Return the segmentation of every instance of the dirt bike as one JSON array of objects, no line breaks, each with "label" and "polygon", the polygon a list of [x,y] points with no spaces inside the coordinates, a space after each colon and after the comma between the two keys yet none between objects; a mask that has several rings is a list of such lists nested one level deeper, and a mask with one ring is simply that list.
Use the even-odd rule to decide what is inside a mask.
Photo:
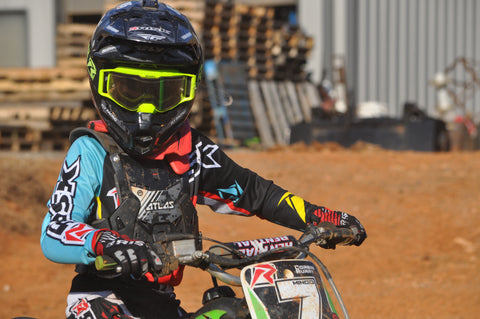
[{"label": "dirt bike", "polygon": [[[193,319],[209,318],[214,319],[246,318],[257,319],[310,319],[314,318],[331,319],[338,319],[339,317],[329,292],[324,283],[324,278],[328,282],[342,313],[343,318],[349,318],[346,308],[338,290],[327,268],[318,257],[309,251],[309,247],[313,242],[323,247],[333,248],[337,245],[347,245],[355,239],[355,230],[348,228],[340,228],[328,223],[322,223],[317,226],[308,226],[304,234],[298,239],[291,235],[226,243],[202,237],[202,241],[210,241],[215,243],[205,251],[195,250],[193,242],[198,239],[192,235],[178,234],[167,235],[162,243],[171,242],[175,259],[179,264],[203,269],[212,276],[213,287],[204,292],[201,309],[187,317]],[[97,256],[96,264],[97,270],[121,272],[121,268],[106,256]],[[242,286],[243,298],[237,298],[231,286]],[[232,274],[235,268],[241,270],[239,275]],[[228,285],[218,285],[218,279]],[[323,279],[318,269],[323,273]]]}]

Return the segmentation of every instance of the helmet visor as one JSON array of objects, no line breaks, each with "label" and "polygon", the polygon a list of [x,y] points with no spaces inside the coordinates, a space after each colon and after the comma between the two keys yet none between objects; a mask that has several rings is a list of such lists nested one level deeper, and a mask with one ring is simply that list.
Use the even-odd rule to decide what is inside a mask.
[{"label": "helmet visor", "polygon": [[100,70],[99,84],[98,88],[99,94],[112,100],[120,106],[130,111],[145,110],[141,106],[148,105],[153,106],[156,112],[166,112],[187,101],[194,100],[195,90],[196,76],[192,74],[188,74],[168,71],[156,71],[126,68],[119,68],[104,70]]}]

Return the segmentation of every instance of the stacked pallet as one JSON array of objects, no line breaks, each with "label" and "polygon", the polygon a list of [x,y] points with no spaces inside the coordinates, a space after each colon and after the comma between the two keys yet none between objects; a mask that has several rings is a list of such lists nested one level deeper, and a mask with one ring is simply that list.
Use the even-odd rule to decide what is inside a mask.
[{"label": "stacked pallet", "polygon": [[68,24],[59,24],[57,27],[56,48],[57,60],[57,65],[60,67],[82,69],[85,76],[86,74],[86,58],[90,39],[95,29],[95,25],[89,24],[77,24],[72,23]]},{"label": "stacked pallet", "polygon": [[234,60],[247,63],[249,79],[268,80],[272,79],[281,80],[289,79],[295,81],[303,81],[306,77],[304,67],[310,51],[313,46],[313,39],[307,36],[298,28],[284,25],[275,21],[275,11],[273,7],[255,6],[237,4],[232,1],[220,0],[207,0],[205,8],[205,18],[203,26],[203,39],[206,59],[221,60]]},{"label": "stacked pallet", "polygon": [[97,117],[95,111],[92,107],[83,106],[80,102],[58,102],[57,105],[39,101],[30,103],[0,104],[0,150],[25,151],[54,150],[65,150],[69,144],[68,139],[69,133],[72,128],[84,125],[89,121]]},{"label": "stacked pallet", "polygon": [[202,28],[203,42],[205,53],[205,59],[222,60],[231,60],[236,59],[237,53],[237,41],[236,36],[238,32],[238,25],[235,13],[235,6],[233,1],[219,1],[207,0],[205,7],[205,17]]},{"label": "stacked pallet", "polygon": [[90,105],[90,89],[86,69],[86,58],[88,43],[95,26],[75,24],[60,24],[57,28],[57,67],[47,68],[18,68],[0,69],[0,150],[27,151],[50,150],[64,150],[68,145],[68,133],[72,128],[81,125],[96,117],[94,109]]},{"label": "stacked pallet", "polygon": [[[92,107],[86,65],[86,58],[89,40],[96,26],[92,24],[59,24],[57,30],[57,67],[46,69],[0,69],[0,149],[23,150],[61,149],[68,147],[68,132],[74,127],[96,118],[96,113]],[[233,0],[167,0],[166,3],[177,9],[188,17],[202,40],[205,50],[205,59],[212,59],[218,62],[225,61],[237,62],[245,66],[243,76],[258,81],[261,95],[275,97],[275,92],[285,92],[293,84],[286,85],[280,82],[285,81],[303,82],[306,77],[303,71],[303,67],[313,44],[312,39],[304,35],[300,30],[276,24],[274,8],[238,4]],[[239,86],[237,82],[233,81],[232,70],[239,66],[228,66],[228,73],[224,68],[225,83],[235,100],[242,103],[232,105],[232,117],[240,119],[238,127],[235,131],[239,140],[249,139],[255,134],[255,130],[244,115],[247,110],[249,88]],[[200,90],[192,114],[196,126],[208,134],[215,134],[206,90]],[[106,3],[106,10],[126,1],[111,0]],[[292,117],[286,113],[285,124],[289,125]],[[285,140],[277,133],[276,142]],[[264,100],[266,106],[272,102]]]},{"label": "stacked pallet", "polygon": [[25,151],[54,150],[65,150],[69,144],[68,137],[71,130],[76,127],[83,126],[89,121],[96,118],[96,111],[91,107],[86,107],[79,104],[68,103],[64,105],[53,106],[46,103],[39,102],[37,103],[23,103],[7,105],[0,104],[0,150]]},{"label": "stacked pallet", "polygon": [[[260,137],[263,146],[269,147],[275,144],[287,144],[289,127],[300,121],[309,121],[311,108],[316,103],[309,103],[301,89],[306,81],[304,66],[309,53],[313,46],[313,40],[302,33],[300,29],[285,25],[275,20],[275,11],[273,7],[239,4],[231,0],[206,0],[205,17],[203,28],[203,39],[206,59],[215,61],[219,65],[220,77],[226,90],[233,98],[233,104],[226,108],[233,131],[233,136],[243,144],[245,141],[252,140],[255,136]],[[247,73],[242,87],[231,81],[234,68],[238,76]],[[211,117],[203,116],[204,122],[211,119],[211,123],[202,126],[218,127],[218,123]],[[208,100],[202,108],[209,108]],[[273,109],[279,105],[284,107],[278,110]],[[237,71],[243,67],[245,72]],[[250,85],[245,85],[250,79]]]},{"label": "stacked pallet", "polygon": [[16,68],[0,69],[0,100],[2,104],[32,102],[44,102],[51,101],[55,103],[59,101],[86,101],[90,100],[89,86],[86,68],[86,58],[88,42],[94,27],[85,25],[68,25],[60,24],[57,29],[57,58],[58,66],[51,68]]},{"label": "stacked pallet", "polygon": [[205,18],[203,26],[203,42],[205,50],[205,58],[217,61],[226,60],[240,61],[246,63],[248,70],[248,77],[253,78],[269,79],[273,77],[274,71],[273,58],[271,50],[272,44],[271,40],[273,33],[273,19],[274,9],[258,6],[248,6],[240,4],[236,4],[232,1],[211,0],[207,0],[205,8]]},{"label": "stacked pallet", "polygon": [[274,12],[273,8],[259,7],[254,7],[242,5],[236,5],[236,11],[239,23],[238,42],[238,60],[246,63],[248,67],[248,74],[250,78],[271,79],[274,73],[274,64],[272,52],[272,41],[274,21]]},{"label": "stacked pallet", "polygon": [[85,70],[77,69],[56,68],[40,69],[0,69],[0,98],[2,104],[9,103],[27,102],[48,101],[61,101],[82,100],[89,99],[89,86]]},{"label": "stacked pallet", "polygon": [[274,59],[275,69],[274,79],[281,81],[286,80],[286,79],[298,82],[306,79],[306,75],[304,70],[304,66],[313,47],[313,38],[307,36],[298,28],[284,25],[275,28],[272,39],[273,40],[272,53]]},{"label": "stacked pallet", "polygon": [[35,151],[40,150],[41,133],[37,130],[32,130],[25,126],[14,126],[4,125],[0,124],[0,150],[17,151]]}]

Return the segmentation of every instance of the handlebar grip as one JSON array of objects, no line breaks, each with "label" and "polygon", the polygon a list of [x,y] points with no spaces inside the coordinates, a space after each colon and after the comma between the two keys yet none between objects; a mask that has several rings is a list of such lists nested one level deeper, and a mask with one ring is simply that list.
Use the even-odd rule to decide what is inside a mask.
[{"label": "handlebar grip", "polygon": [[350,228],[338,227],[331,223],[327,222],[322,222],[316,226],[310,225],[312,226],[307,227],[307,232],[311,232],[316,239],[314,239],[318,245],[322,246],[333,247],[336,245],[348,245],[352,243],[356,240],[355,230]]},{"label": "handlebar grip", "polygon": [[122,267],[116,263],[116,261],[112,258],[108,256],[102,255],[104,256],[97,256],[95,259],[95,266],[96,270],[101,271],[107,271],[117,273],[121,273],[122,271]]},{"label": "handlebar grip", "polygon": [[344,245],[348,245],[355,241],[356,239],[355,231],[351,228],[336,228],[334,232],[334,237],[339,239],[340,240],[341,238],[341,242],[339,242],[339,244]]}]

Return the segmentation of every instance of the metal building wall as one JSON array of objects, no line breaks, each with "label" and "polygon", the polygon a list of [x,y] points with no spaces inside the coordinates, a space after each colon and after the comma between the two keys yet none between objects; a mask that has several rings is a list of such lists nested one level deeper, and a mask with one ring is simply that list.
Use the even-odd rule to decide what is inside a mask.
[{"label": "metal building wall", "polygon": [[[347,25],[347,83],[354,104],[370,101],[385,103],[390,116],[399,117],[403,115],[403,106],[405,102],[415,102],[430,115],[435,116],[436,90],[429,82],[437,72],[442,71],[457,58],[462,57],[474,60],[480,73],[480,21],[476,21],[480,14],[480,1],[472,0],[348,0],[345,21]],[[334,0],[321,0],[324,2],[322,15],[325,29],[335,37],[335,31],[332,27],[332,4]],[[480,119],[480,88],[477,87],[475,96],[466,103],[466,110],[475,115],[478,123]],[[328,67],[333,51],[332,43],[323,43],[324,59],[323,64]],[[468,80],[468,76],[461,66],[457,66],[456,70],[453,74],[456,79]]]},{"label": "metal building wall", "polygon": [[[28,51],[20,53],[27,56],[25,61],[19,64],[12,60],[12,64],[7,61],[3,61],[2,66],[43,67],[50,67],[55,65],[55,11],[54,0],[38,0],[34,1],[28,0],[0,0],[0,11],[4,16],[11,14],[10,18],[20,17],[20,20],[13,23],[6,22],[2,27],[2,35],[0,38],[5,46],[16,45],[12,42],[21,41],[25,42],[23,48]],[[26,36],[26,39],[21,38]],[[9,58],[4,56],[2,58]]]}]

